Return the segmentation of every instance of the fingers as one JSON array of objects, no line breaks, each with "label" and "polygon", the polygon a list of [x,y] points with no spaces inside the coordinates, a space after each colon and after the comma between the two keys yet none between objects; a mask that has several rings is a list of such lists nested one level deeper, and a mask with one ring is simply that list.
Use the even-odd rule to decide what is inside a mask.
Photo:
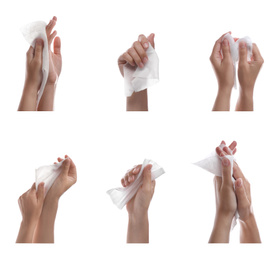
[{"label": "fingers", "polygon": [[238,165],[235,163],[234,164],[233,176],[235,179],[242,178],[240,179],[245,180],[245,177]]},{"label": "fingers", "polygon": [[28,63],[30,63],[34,56],[34,48],[31,46],[30,46],[26,54],[27,62]]},{"label": "fingers", "polygon": [[138,42],[140,41],[135,41],[137,42],[134,42],[133,46],[141,60],[141,61],[143,64],[147,63],[148,59],[147,55],[143,46],[142,43]]},{"label": "fingers", "polygon": [[130,170],[128,170],[124,177],[121,180],[121,184],[125,187],[131,184],[136,179],[136,175],[139,174],[139,173],[141,169],[141,165],[138,165],[134,167]]},{"label": "fingers", "polygon": [[[216,41],[214,46],[213,49],[211,57],[211,60],[213,56],[217,54],[219,55],[221,50],[221,46],[223,38],[227,33],[224,34]],[[227,32],[230,33],[232,32]]]},{"label": "fingers", "polygon": [[229,60],[231,59],[231,55],[229,42],[228,39],[225,38],[222,43],[222,47],[220,48],[222,48],[223,58],[224,61]]},{"label": "fingers", "polygon": [[42,39],[38,39],[36,40],[35,49],[35,59],[39,60],[37,61],[42,61],[43,55],[43,49],[44,43]]},{"label": "fingers", "polygon": [[222,183],[223,185],[227,185],[232,186],[233,182],[232,184],[231,171],[231,164],[229,159],[225,157],[223,157],[222,160]]},{"label": "fingers", "polygon": [[144,66],[143,62],[140,57],[138,53],[137,52],[134,47],[130,47],[132,48],[128,49],[128,51],[127,51],[130,56],[131,56],[138,67],[143,68]]},{"label": "fingers", "polygon": [[57,34],[57,31],[55,31],[48,37],[48,41],[49,45],[50,45]]},{"label": "fingers", "polygon": [[53,51],[54,49],[54,54],[59,55],[61,55],[61,41],[60,37],[56,37],[54,40]]},{"label": "fingers", "polygon": [[43,202],[45,193],[45,189],[43,181],[42,184],[41,182],[38,186],[37,195],[38,202]]},{"label": "fingers", "polygon": [[257,45],[253,43],[252,53],[254,61],[258,61],[262,63],[264,63],[264,60],[261,55]]},{"label": "fingers", "polygon": [[31,187],[30,191],[33,191],[31,192],[35,191],[36,193],[36,184],[34,182],[33,185]]},{"label": "fingers", "polygon": [[70,160],[69,159],[65,159],[62,165],[62,170],[61,175],[66,175],[67,177],[70,167]]},{"label": "fingers", "polygon": [[146,166],[143,171],[143,183],[142,187],[143,191],[148,192],[152,191],[152,185],[151,172],[152,164],[151,166],[150,164]]},{"label": "fingers", "polygon": [[248,198],[246,192],[243,182],[244,181],[240,178],[238,178],[235,183],[235,192],[237,197],[238,205],[239,208],[243,208],[247,207],[250,203]]},{"label": "fingers", "polygon": [[236,148],[237,144],[237,143],[238,142],[234,141],[230,144],[229,149],[232,151]]},{"label": "fingers", "polygon": [[118,60],[118,63],[121,64],[129,63],[131,66],[135,66],[136,65],[133,59],[129,54],[130,53],[126,52],[120,56]]},{"label": "fingers", "polygon": [[46,27],[46,31],[48,38],[51,33],[56,24],[57,20],[57,17],[54,16],[50,21]]},{"label": "fingers", "polygon": [[139,35],[138,40],[138,41],[142,46],[145,50],[148,49],[149,45],[149,41],[148,38],[146,38],[143,34]]},{"label": "fingers", "polygon": [[155,35],[156,34],[152,33],[147,37],[147,39],[150,43],[153,48],[155,48],[155,42],[154,41]]},{"label": "fingers", "polygon": [[246,42],[241,41],[240,43],[239,41],[239,62],[240,66],[242,64],[248,64],[247,59],[247,46]]}]

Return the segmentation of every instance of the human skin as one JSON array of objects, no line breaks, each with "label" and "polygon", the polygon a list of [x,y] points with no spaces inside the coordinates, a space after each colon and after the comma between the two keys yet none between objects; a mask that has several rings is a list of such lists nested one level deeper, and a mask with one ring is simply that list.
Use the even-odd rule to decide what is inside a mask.
[{"label": "human skin", "polygon": [[[234,69],[230,51],[230,46],[228,40],[226,39],[222,42],[223,38],[225,34],[223,34],[215,43],[210,59],[216,75],[218,83],[218,91],[216,99],[213,107],[213,111],[230,111],[230,103],[231,91],[233,87],[234,83]],[[221,51],[224,55],[222,57]]]},{"label": "human skin", "polygon": [[[54,37],[58,34],[56,31],[52,32],[53,29],[56,24],[57,18],[54,16],[53,18],[46,27],[46,32],[48,40],[48,46],[44,46],[42,38],[36,40],[35,50],[31,45],[27,53],[26,62],[26,75],[24,87],[23,92],[19,106],[18,111],[36,111],[38,108],[38,111],[53,111],[55,92],[57,81],[61,72],[62,65],[61,48],[61,41],[59,37]],[[42,97],[37,107],[38,92],[42,81],[42,71],[43,49],[44,47],[49,48],[49,74]],[[51,45],[54,38],[53,46],[54,52],[51,51]]]},{"label": "human skin", "polygon": [[[149,232],[148,209],[154,193],[155,187],[155,180],[152,181],[151,176],[151,171],[152,165],[147,165],[143,171],[143,184],[139,189],[134,197],[128,202],[126,206],[129,218],[127,234],[127,243],[149,243]],[[135,180],[136,176],[140,171],[142,165],[138,165],[131,170],[126,173],[126,175],[122,178],[121,182],[124,187],[126,187],[132,183]]]},{"label": "human skin", "polygon": [[264,61],[256,44],[253,44],[251,61],[247,61],[247,46],[245,42],[239,42],[239,56],[238,75],[240,87],[239,97],[236,106],[236,111],[253,111],[253,98],[254,88],[256,80]]},{"label": "human skin", "polygon": [[[139,66],[137,67],[143,68],[148,61],[148,57],[146,51],[149,46],[149,42],[154,49],[155,47],[154,39],[155,35],[153,33],[146,37],[143,34],[139,35],[138,40],[133,43],[132,47],[122,54],[118,59],[118,64],[121,75],[124,77],[124,71],[123,66],[127,63],[134,67]],[[127,97],[126,106],[126,111],[148,111],[148,104],[147,89],[138,92],[134,92],[130,97]]]},{"label": "human skin", "polygon": [[37,39],[35,45],[35,49],[31,45],[26,54],[26,74],[24,86],[22,95],[20,103],[17,111],[35,111],[37,104],[37,95],[42,79],[42,67],[43,51],[44,43],[42,39]]},{"label": "human skin", "polygon": [[[235,182],[235,191],[232,189],[228,189],[224,196],[218,191],[224,187],[219,188],[220,183],[225,182],[218,177],[214,178],[216,194],[216,209],[222,204],[217,198],[220,193],[225,205],[229,205],[233,210],[234,208],[232,206],[236,200],[239,217],[240,229],[240,243],[261,243],[260,235],[258,229],[253,211],[251,200],[250,184],[247,180],[236,162],[234,162],[233,167],[233,177],[236,181]],[[210,242],[222,243],[229,242],[229,236],[231,224],[232,219],[230,214],[225,214],[223,213],[216,210],[215,222],[211,237],[209,241]],[[223,163],[225,159],[224,156],[231,154],[230,150],[226,147],[223,148],[217,147],[216,152],[222,159],[223,170],[227,169],[226,168]],[[233,142],[229,148],[233,151],[233,155],[236,151],[236,142]],[[234,199],[232,195],[233,191],[235,195]],[[225,144],[224,141],[221,143]],[[229,170],[230,172],[230,165]]]},{"label": "human skin", "polygon": [[35,182],[27,192],[20,196],[19,200],[18,201],[19,205],[22,215],[22,220],[16,243],[32,243],[35,229],[41,214],[44,201],[44,183],[40,183],[38,186],[38,190],[36,192],[36,187]]},{"label": "human skin", "polygon": [[[62,171],[61,173],[47,193],[43,207],[42,212],[37,225],[36,228],[33,241],[35,243],[54,243],[54,228],[58,205],[59,200],[63,193],[69,189],[72,185],[76,183],[77,179],[77,173],[75,165],[71,159],[66,154],[65,159],[62,165]],[[63,159],[59,157],[57,162],[61,162]]]},{"label": "human skin", "polygon": [[[57,19],[55,16],[53,18],[46,27],[46,32],[48,40],[49,60],[49,73],[48,77],[43,94],[38,107],[38,111],[53,111],[54,107],[54,101],[56,88],[59,77],[61,73],[62,67],[61,44],[61,39],[58,37],[56,37],[57,33],[57,31],[52,31],[56,25]],[[53,52],[51,49],[51,45],[53,41]]]}]

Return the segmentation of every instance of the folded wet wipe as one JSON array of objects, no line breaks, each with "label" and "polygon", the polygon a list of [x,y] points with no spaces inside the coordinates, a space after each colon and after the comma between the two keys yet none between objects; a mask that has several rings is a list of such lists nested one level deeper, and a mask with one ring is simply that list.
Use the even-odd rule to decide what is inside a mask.
[{"label": "folded wet wipe", "polygon": [[232,37],[230,33],[227,33],[223,38],[223,40],[226,39],[228,40],[230,47],[231,56],[233,61],[235,78],[234,87],[237,88],[236,71],[236,64],[239,60],[239,43],[241,42],[245,42],[247,46],[247,60],[250,61],[251,61],[252,53],[252,48],[253,44],[251,39],[247,36],[239,39],[235,42],[233,37]]},{"label": "folded wet wipe", "polygon": [[158,165],[158,164],[151,160],[147,159],[145,159],[143,163],[140,171],[133,183],[126,187],[117,188],[113,189],[107,191],[107,193],[110,197],[115,205],[120,209],[122,209],[134,196],[143,183],[143,170],[148,164],[152,164],[151,173],[152,180],[153,180],[165,173],[164,169]]},{"label": "folded wet wipe", "polygon": [[[217,176],[222,177],[222,159],[215,153],[217,152],[214,152],[209,155],[209,156],[202,160],[195,163],[193,164],[200,167],[207,171],[212,173]],[[228,148],[230,150],[231,154],[231,155],[226,155],[225,157],[230,160],[231,170],[231,175],[233,183],[235,183],[235,179],[233,177],[233,165],[234,161],[236,161],[235,157],[232,154],[232,151]],[[237,210],[236,212],[232,222],[232,229],[234,228],[237,223],[237,220],[239,216]],[[221,144],[219,147],[222,149],[223,149],[225,145]]]},{"label": "folded wet wipe", "polygon": [[124,65],[124,82],[125,94],[127,97],[131,96],[134,92],[138,92],[147,88],[155,84],[159,81],[159,60],[158,56],[153,47],[149,43],[149,47],[146,51],[147,57],[148,55],[148,60],[146,64],[145,64],[143,68],[138,67],[134,67],[129,64],[128,63]]},{"label": "folded wet wipe", "polygon": [[47,193],[55,181],[56,179],[60,174],[62,170],[62,165],[64,160],[59,163],[51,165],[45,166],[43,166],[35,170],[35,174],[36,190],[41,182],[44,182],[45,184],[45,194],[47,194]]},{"label": "folded wet wipe", "polygon": [[48,42],[46,32],[46,23],[42,21],[36,21],[38,22],[33,22],[21,28],[21,31],[25,39],[33,48],[35,47],[36,39],[40,38],[42,39],[44,43],[43,54],[43,60],[42,69],[43,77],[42,82],[40,88],[38,92],[37,107],[43,94],[44,90],[47,80],[49,72],[49,61]]}]

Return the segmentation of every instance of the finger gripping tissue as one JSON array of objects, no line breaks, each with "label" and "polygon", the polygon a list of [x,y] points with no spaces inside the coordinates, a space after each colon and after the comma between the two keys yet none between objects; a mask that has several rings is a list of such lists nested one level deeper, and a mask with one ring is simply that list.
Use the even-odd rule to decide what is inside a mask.
[{"label": "finger gripping tissue", "polygon": [[146,51],[147,57],[148,55],[148,60],[146,64],[145,64],[143,68],[138,67],[134,67],[129,64],[128,63],[124,65],[124,82],[125,94],[128,98],[129,97],[134,93],[132,92],[138,92],[148,88],[149,87],[159,82],[159,59],[157,53],[156,53],[154,48],[149,43],[149,47]]},{"label": "finger gripping tissue", "polygon": [[155,162],[151,160],[147,159],[145,159],[142,165],[141,169],[134,182],[129,185],[130,186],[118,188],[108,190],[107,193],[110,197],[113,203],[120,209],[122,209],[134,196],[137,192],[138,190],[141,186],[143,182],[143,169],[149,164],[153,165],[152,166],[151,171],[151,176],[152,180],[154,180],[159,177],[163,174],[165,173],[164,169]]},{"label": "finger gripping tissue", "polygon": [[42,39],[44,43],[43,52],[42,69],[43,77],[40,88],[39,87],[37,102],[37,108],[43,94],[46,83],[48,78],[49,70],[49,58],[48,45],[48,41],[46,33],[46,23],[42,21],[36,21],[38,22],[33,22],[21,28],[21,31],[26,41],[34,48],[35,48],[36,39]]},{"label": "finger gripping tissue", "polygon": [[228,33],[223,37],[222,41],[222,43],[224,39],[227,39],[229,43],[231,55],[234,67],[234,72],[235,78],[234,83],[234,87],[237,88],[236,71],[236,65],[239,60],[239,43],[241,42],[245,42],[247,47],[247,61],[251,61],[252,53],[252,48],[253,44],[251,39],[249,38],[251,37],[246,36],[235,41],[233,37],[232,37],[230,33]]}]

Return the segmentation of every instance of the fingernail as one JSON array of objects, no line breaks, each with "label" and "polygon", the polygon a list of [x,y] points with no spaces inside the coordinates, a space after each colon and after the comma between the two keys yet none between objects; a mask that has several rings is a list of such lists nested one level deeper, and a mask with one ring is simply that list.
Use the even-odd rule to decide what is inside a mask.
[{"label": "fingernail", "polygon": [[137,168],[138,167],[134,168],[133,173],[136,173],[137,169]]},{"label": "fingernail", "polygon": [[222,164],[223,166],[227,166],[231,163],[230,162],[225,156],[222,160]]},{"label": "fingernail", "polygon": [[144,57],[143,60],[144,63],[147,63],[148,59],[147,57]]},{"label": "fingernail", "polygon": [[139,65],[140,68],[143,68],[144,66],[145,65],[141,62]]},{"label": "fingernail", "polygon": [[227,39],[225,38],[223,41],[223,45],[226,46],[228,46],[229,43]]},{"label": "fingernail", "polygon": [[240,177],[237,182],[237,187],[241,187],[243,183],[242,179]]},{"label": "fingernail", "polygon": [[149,44],[148,43],[144,43],[144,48],[148,48],[149,46]]},{"label": "fingernail", "polygon": [[129,183],[131,181],[131,177],[129,175],[128,180]]},{"label": "fingernail", "polygon": [[124,183],[126,187],[127,185],[127,181],[125,179]]},{"label": "fingernail", "polygon": [[239,48],[243,49],[246,48],[246,43],[244,42],[240,42],[239,44]]}]

